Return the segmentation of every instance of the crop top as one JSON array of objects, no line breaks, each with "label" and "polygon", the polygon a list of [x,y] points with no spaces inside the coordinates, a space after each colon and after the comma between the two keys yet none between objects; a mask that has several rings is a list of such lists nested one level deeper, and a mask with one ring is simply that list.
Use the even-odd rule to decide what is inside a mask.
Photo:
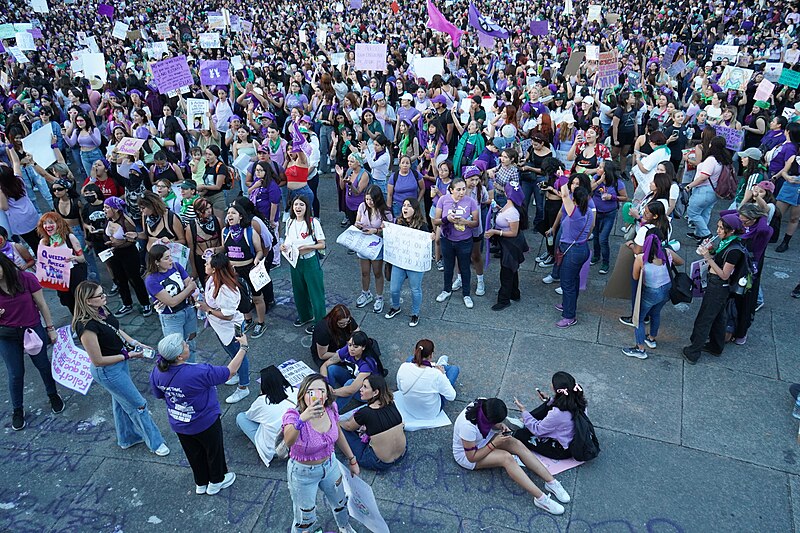
[{"label": "crop top", "polygon": [[[78,146],[84,148],[98,148],[101,144],[101,137],[100,130],[93,127],[87,135],[85,130],[79,132],[78,128],[73,128],[72,135],[64,140],[72,147]],[[81,133],[85,133],[82,136]]]},{"label": "crop top", "polygon": [[[335,444],[339,434],[339,415],[336,401],[325,409],[331,421],[331,428],[324,434],[318,433],[308,422],[301,426],[297,440],[290,448],[289,456],[293,459],[299,461],[318,461],[330,457],[333,453]],[[289,409],[282,417],[282,428],[297,423],[300,419],[300,413],[295,409]]]},{"label": "crop top", "polygon": [[308,180],[309,168],[295,165],[288,167],[285,171],[286,178],[288,183],[297,183],[306,184]]}]

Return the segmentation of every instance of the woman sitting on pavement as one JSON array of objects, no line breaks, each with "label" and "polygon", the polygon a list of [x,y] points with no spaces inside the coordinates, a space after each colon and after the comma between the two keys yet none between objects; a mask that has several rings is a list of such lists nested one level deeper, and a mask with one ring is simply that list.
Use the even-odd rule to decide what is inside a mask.
[{"label": "woman sitting on pavement", "polygon": [[457,464],[469,470],[503,467],[514,481],[534,497],[534,505],[554,515],[564,514],[564,507],[544,493],[535,485],[517,462],[515,456],[521,460],[527,469],[545,480],[545,488],[556,496],[561,502],[567,503],[572,499],[559,482],[551,475],[538,458],[520,441],[511,436],[511,430],[503,423],[508,413],[507,408],[502,400],[495,398],[479,398],[467,406],[459,415],[454,424],[453,435],[453,454]]},{"label": "woman sitting on pavement", "polygon": [[576,382],[573,376],[566,372],[560,371],[554,374],[551,381],[553,396],[548,397],[536,389],[543,403],[532,411],[528,411],[524,404],[514,397],[514,403],[522,412],[524,427],[514,432],[514,437],[524,443],[527,448],[546,457],[554,459],[566,459],[571,457],[569,447],[574,437],[575,430],[574,421],[574,415],[579,412],[585,412],[587,404],[582,388]]},{"label": "woman sitting on pavement", "polygon": [[[297,389],[293,388],[276,366],[271,365],[261,370],[261,394],[253,403],[248,411],[239,413],[236,417],[236,424],[245,434],[255,446],[259,456],[267,467],[276,456],[281,459],[286,458],[288,450],[282,439],[282,433],[281,422],[284,415],[288,410],[295,407],[297,403]],[[281,444],[275,445],[280,437]]]},{"label": "woman sitting on pavement", "polygon": [[372,470],[385,471],[404,457],[407,447],[402,417],[397,408],[384,377],[378,374],[372,374],[363,381],[360,390],[360,398],[368,404],[354,413],[353,417],[339,423],[360,467]]},{"label": "woman sitting on pavement", "polygon": [[348,308],[342,304],[336,304],[325,317],[316,324],[312,335],[311,356],[318,367],[322,365],[324,361],[336,355],[337,351],[346,346],[348,340],[359,327]]},{"label": "woman sitting on pavement", "polygon": [[[382,373],[382,367],[373,349],[374,341],[367,336],[363,331],[355,331],[346,346],[338,350],[336,354],[324,362],[319,372],[328,379],[328,383],[333,387],[333,393],[339,408],[343,409],[351,399],[357,399],[362,382],[373,373]],[[343,362],[356,366],[355,376],[347,365],[339,364]]]},{"label": "woman sitting on pavement", "polygon": [[454,365],[448,365],[448,356],[443,356],[435,363],[431,363],[434,352],[434,343],[427,339],[422,339],[416,343],[414,355],[410,357],[399,367],[396,378],[398,390],[402,393],[406,412],[415,419],[424,420],[433,420],[443,408],[446,401],[452,401],[456,399],[455,383],[461,369]]}]

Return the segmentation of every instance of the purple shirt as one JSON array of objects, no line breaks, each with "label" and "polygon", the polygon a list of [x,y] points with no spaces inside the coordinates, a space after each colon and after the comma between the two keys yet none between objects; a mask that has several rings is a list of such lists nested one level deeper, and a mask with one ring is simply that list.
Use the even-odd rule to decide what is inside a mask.
[{"label": "purple shirt", "polygon": [[29,272],[19,272],[21,284],[23,288],[23,292],[12,297],[0,294],[0,309],[5,309],[5,311],[0,317],[0,325],[11,327],[32,327],[41,324],[41,320],[38,308],[35,303],[32,295],[42,289],[41,285],[34,274]]},{"label": "purple shirt", "polygon": [[457,242],[472,238],[472,228],[462,225],[453,224],[446,219],[450,213],[468,220],[472,220],[472,213],[477,210],[480,214],[480,209],[476,200],[470,196],[466,196],[456,203],[450,194],[448,194],[439,200],[437,207],[442,209],[442,225],[444,237],[453,242]]},{"label": "purple shirt", "polygon": [[401,205],[406,199],[413,198],[417,198],[419,190],[418,181],[422,179],[421,175],[410,169],[408,174],[404,176],[398,172],[392,175],[389,182],[393,187],[393,194],[392,201]]},{"label": "purple shirt", "polygon": [[[347,208],[355,212],[364,200],[366,188],[358,195],[353,195],[351,194],[349,185],[345,185],[345,201]],[[362,168],[359,173],[354,185],[357,188],[364,174],[368,174],[367,171]],[[353,173],[351,169],[347,169],[346,178],[349,178]]]},{"label": "purple shirt", "polygon": [[371,357],[364,355],[358,361],[350,355],[346,345],[337,351],[337,354],[341,360],[356,365],[358,373],[367,373],[372,374],[378,372],[378,367],[376,361]]},{"label": "purple shirt", "polygon": [[[338,422],[339,416],[337,403],[333,402],[326,410],[332,425],[326,433],[320,433],[313,429],[310,423],[303,423],[299,430],[299,436],[289,450],[289,456],[296,461],[316,461],[328,458],[333,454],[335,444],[338,438],[339,432]],[[282,416],[282,429],[288,425],[294,425],[300,422],[300,415],[297,409],[290,409]]]},{"label": "purple shirt", "polygon": [[773,157],[769,164],[769,175],[773,176],[781,171],[785,165],[786,161],[792,156],[797,154],[797,146],[791,142],[785,142]]},{"label": "purple shirt", "polygon": [[[145,286],[154,304],[158,302],[155,295],[164,290],[173,297],[183,291],[185,287],[183,280],[190,277],[183,267],[175,262],[173,268],[164,273],[158,272],[150,274],[145,278]],[[182,310],[188,305],[185,300],[174,307],[167,306],[161,314],[172,314]]]},{"label": "purple shirt", "polygon": [[270,180],[267,187],[260,187],[254,190],[250,195],[250,199],[256,207],[256,210],[268,219],[269,217],[272,204],[278,204],[273,222],[277,222],[280,217],[280,212],[281,194],[280,187],[274,181]]},{"label": "purple shirt", "polygon": [[556,407],[552,407],[543,420],[535,420],[528,411],[523,413],[523,422],[526,428],[536,437],[545,437],[557,440],[564,449],[567,449],[574,437],[574,424],[572,414],[568,411],[562,411]]},{"label": "purple shirt", "polygon": [[[597,211],[601,213],[610,213],[614,211],[618,208],[618,191],[626,189],[622,181],[618,179],[616,186],[609,188],[604,184],[597,187],[593,193],[593,198]],[[602,195],[607,192],[611,195],[611,199],[607,200],[602,200]]]},{"label": "purple shirt", "polygon": [[593,213],[591,206],[587,206],[586,214],[582,214],[579,208],[576,205],[571,216],[567,214],[563,206],[562,211],[561,228],[562,227],[561,242],[569,245],[575,242],[579,244],[585,243],[588,239],[591,228],[591,217],[593,217]]},{"label": "purple shirt", "polygon": [[205,363],[197,364],[186,363],[178,365],[171,365],[165,373],[156,368],[151,371],[150,379],[151,389],[155,397],[166,401],[170,426],[176,433],[190,435],[201,433],[210,427],[222,415],[215,387],[225,383],[231,375],[227,366],[215,366]]}]

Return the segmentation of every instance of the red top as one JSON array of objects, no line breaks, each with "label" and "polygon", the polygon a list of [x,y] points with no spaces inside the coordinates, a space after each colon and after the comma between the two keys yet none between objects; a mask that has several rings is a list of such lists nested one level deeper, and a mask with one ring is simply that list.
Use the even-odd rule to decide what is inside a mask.
[{"label": "red top", "polygon": [[306,184],[308,180],[309,168],[294,165],[289,167],[285,170],[285,174],[287,179],[287,183],[297,183]]},{"label": "red top", "polygon": [[[107,198],[112,196],[121,197],[124,195],[124,189],[117,184],[111,177],[108,177],[104,180],[95,180],[94,182],[100,189],[103,193],[104,197]],[[92,183],[88,177],[83,184],[84,187],[90,183]]]}]

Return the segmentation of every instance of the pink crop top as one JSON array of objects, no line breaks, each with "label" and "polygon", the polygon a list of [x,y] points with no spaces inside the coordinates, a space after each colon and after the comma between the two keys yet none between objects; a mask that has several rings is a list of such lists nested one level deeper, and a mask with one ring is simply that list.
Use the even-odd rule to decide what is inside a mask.
[{"label": "pink crop top", "polygon": [[[289,455],[293,459],[299,461],[317,461],[329,458],[333,453],[335,444],[338,438],[339,430],[338,426],[339,416],[337,405],[335,402],[329,407],[325,409],[331,421],[331,428],[324,434],[316,432],[309,422],[305,423],[301,428],[297,439],[290,449]],[[299,421],[300,415],[296,409],[289,409],[284,415],[282,421],[282,428],[288,425],[293,425]]]}]

